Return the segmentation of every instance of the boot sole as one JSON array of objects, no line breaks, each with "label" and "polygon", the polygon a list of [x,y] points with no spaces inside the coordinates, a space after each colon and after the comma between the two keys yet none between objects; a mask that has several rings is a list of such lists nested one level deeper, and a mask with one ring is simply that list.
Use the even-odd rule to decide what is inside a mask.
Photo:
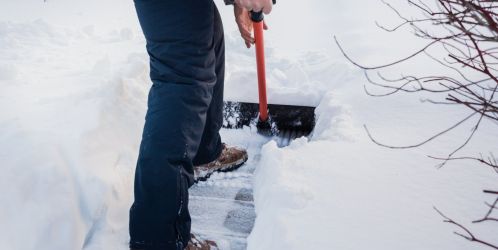
[{"label": "boot sole", "polygon": [[226,172],[230,172],[236,170],[242,166],[246,163],[248,159],[248,155],[246,154],[243,158],[237,161],[232,165],[228,166],[230,167],[222,168],[218,169],[212,172],[207,173],[205,176],[196,178],[195,181],[195,183],[201,182],[205,181],[210,178],[212,174],[219,172],[226,173]]}]

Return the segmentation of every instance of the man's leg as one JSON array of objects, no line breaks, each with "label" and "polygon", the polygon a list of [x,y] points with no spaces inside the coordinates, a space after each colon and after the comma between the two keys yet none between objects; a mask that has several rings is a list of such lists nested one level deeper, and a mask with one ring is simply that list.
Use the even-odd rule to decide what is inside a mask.
[{"label": "man's leg", "polygon": [[222,144],[219,132],[223,123],[223,97],[225,74],[225,49],[223,25],[221,17],[216,7],[214,10],[214,48],[216,59],[216,65],[215,69],[216,73],[216,84],[213,90],[213,96],[207,114],[206,122],[200,146],[196,156],[193,161],[194,165],[196,166],[211,162],[219,156],[222,150]]},{"label": "man's leg", "polygon": [[195,176],[196,180],[204,180],[209,177],[212,173],[222,171],[232,171],[243,165],[248,158],[246,150],[241,148],[222,145],[219,132],[223,123],[223,96],[225,65],[225,52],[222,20],[216,8],[214,16],[214,48],[216,60],[216,65],[215,69],[217,78],[216,86],[214,88],[213,95],[207,115],[206,123],[200,146],[196,156],[193,162],[195,166]]},{"label": "man's leg", "polygon": [[188,210],[188,188],[193,182],[193,159],[197,153],[206,122],[208,110],[213,98],[213,93],[216,86],[216,59],[213,24],[215,19],[214,14],[214,3],[210,0],[135,0],[135,4],[142,29],[147,40],[147,48],[151,62],[151,77],[153,84],[149,94],[148,107],[137,166],[135,180],[135,200],[130,211],[130,247],[137,249],[184,249],[190,237],[190,216]]}]

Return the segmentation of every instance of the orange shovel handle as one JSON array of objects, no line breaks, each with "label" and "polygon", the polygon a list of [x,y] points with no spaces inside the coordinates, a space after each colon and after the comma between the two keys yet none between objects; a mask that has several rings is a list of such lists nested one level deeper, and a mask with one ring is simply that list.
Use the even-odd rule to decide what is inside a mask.
[{"label": "orange shovel handle", "polygon": [[[259,117],[260,121],[265,122],[268,120],[268,110],[267,95],[266,80],[265,57],[264,40],[263,25],[264,27],[263,18],[263,13],[256,13],[252,13],[253,19],[254,34],[255,40],[256,53],[257,69],[258,80],[259,102],[259,109],[260,113]],[[260,18],[255,18],[255,16],[258,17]]]}]

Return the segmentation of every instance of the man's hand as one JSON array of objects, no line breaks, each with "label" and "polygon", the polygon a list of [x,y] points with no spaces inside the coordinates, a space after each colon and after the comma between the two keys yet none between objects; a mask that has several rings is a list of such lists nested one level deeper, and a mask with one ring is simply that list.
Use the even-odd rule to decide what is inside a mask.
[{"label": "man's hand", "polygon": [[271,12],[273,4],[272,0],[235,0],[235,5],[242,7],[249,11],[253,11],[258,12],[263,11],[264,14],[268,14]]},{"label": "man's hand", "polygon": [[[255,42],[254,38],[252,34],[253,28],[253,23],[250,16],[250,12],[246,9],[236,4],[234,6],[234,11],[236,22],[237,24],[242,37],[244,40],[247,48],[250,48],[253,43]],[[265,22],[264,24],[264,29],[267,30],[268,28]]]}]

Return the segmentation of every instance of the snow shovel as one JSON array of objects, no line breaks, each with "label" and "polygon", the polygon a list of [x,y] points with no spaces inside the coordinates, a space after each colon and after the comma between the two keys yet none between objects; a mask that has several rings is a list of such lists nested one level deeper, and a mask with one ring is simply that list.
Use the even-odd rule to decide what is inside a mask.
[{"label": "snow shovel", "polygon": [[251,12],[251,18],[253,21],[256,52],[258,83],[259,99],[259,103],[236,102],[226,101],[224,108],[224,128],[241,128],[244,126],[256,125],[259,133],[268,136],[276,136],[281,139],[279,144],[286,145],[293,139],[309,135],[312,131],[315,125],[315,107],[278,104],[268,104],[267,98],[266,83],[263,24],[264,16],[262,12]]}]

